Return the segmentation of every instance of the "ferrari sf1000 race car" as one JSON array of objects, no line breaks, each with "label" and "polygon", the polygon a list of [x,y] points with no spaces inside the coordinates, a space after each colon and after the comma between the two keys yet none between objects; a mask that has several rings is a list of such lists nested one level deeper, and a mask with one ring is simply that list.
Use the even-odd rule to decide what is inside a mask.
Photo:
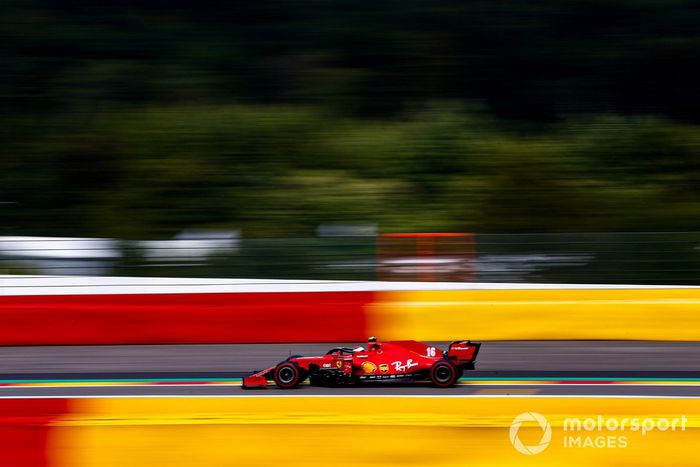
[{"label": "ferrari sf1000 race car", "polygon": [[368,348],[334,347],[321,356],[305,357],[297,355],[288,358],[275,366],[257,372],[243,379],[242,388],[266,387],[270,378],[279,388],[288,389],[294,388],[308,378],[311,385],[334,386],[367,382],[381,382],[415,380],[431,382],[434,386],[443,388],[452,386],[462,375],[464,370],[473,370],[481,344],[463,340],[452,342],[446,351],[413,340],[378,342],[373,336],[368,343]]}]

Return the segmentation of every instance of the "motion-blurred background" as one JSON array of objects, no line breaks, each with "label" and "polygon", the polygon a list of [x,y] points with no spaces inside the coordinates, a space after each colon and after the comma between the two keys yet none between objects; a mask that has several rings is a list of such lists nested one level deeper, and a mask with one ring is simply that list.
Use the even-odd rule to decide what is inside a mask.
[{"label": "motion-blurred background", "polygon": [[[700,224],[700,4],[692,0],[448,1],[346,1],[248,2],[4,0],[0,17],[0,273],[27,273],[347,279],[474,280],[478,281],[700,284]],[[418,236],[386,261],[385,251],[397,251],[377,234],[399,232],[468,232],[463,249],[451,246],[440,254],[441,237],[432,237],[428,255]],[[454,275],[455,254],[461,258],[460,274]]]}]

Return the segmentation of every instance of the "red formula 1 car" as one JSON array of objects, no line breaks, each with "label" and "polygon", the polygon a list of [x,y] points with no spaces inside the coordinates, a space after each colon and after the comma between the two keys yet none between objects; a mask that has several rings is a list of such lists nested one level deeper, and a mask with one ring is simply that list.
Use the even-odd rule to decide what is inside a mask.
[{"label": "red formula 1 car", "polygon": [[462,376],[464,370],[472,370],[481,344],[468,341],[453,341],[446,351],[413,340],[383,342],[379,342],[373,337],[369,339],[367,350],[362,347],[354,348],[338,347],[330,349],[325,355],[312,357],[292,356],[277,365],[255,373],[243,379],[242,388],[266,387],[270,378],[279,388],[290,389],[297,386],[308,378],[311,385],[333,386],[365,382],[418,380],[427,381],[438,387],[450,387]]}]

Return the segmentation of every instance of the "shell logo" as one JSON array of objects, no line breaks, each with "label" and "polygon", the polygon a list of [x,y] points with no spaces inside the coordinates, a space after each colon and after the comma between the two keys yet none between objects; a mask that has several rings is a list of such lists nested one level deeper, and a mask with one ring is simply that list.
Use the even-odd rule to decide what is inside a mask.
[{"label": "shell logo", "polygon": [[368,374],[372,374],[376,372],[377,367],[374,363],[370,362],[366,362],[362,363],[361,367],[364,373]]}]

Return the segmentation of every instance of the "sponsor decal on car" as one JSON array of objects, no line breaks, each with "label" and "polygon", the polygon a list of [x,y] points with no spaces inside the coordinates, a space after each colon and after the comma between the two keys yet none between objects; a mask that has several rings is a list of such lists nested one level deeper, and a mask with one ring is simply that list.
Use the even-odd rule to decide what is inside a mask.
[{"label": "sponsor decal on car", "polygon": [[341,369],[343,365],[343,362],[339,360],[337,362],[336,360],[336,365],[338,369]]},{"label": "sponsor decal on car", "polygon": [[400,379],[407,379],[415,377],[417,375],[414,373],[408,373],[410,374],[386,375],[363,375],[359,376],[358,380],[379,380]]},{"label": "sponsor decal on car", "polygon": [[388,364],[381,364],[380,363],[379,368],[382,373],[387,373],[389,371],[389,367]]},{"label": "sponsor decal on car", "polygon": [[394,367],[396,371],[406,371],[413,367],[418,366],[418,363],[413,361],[412,359],[408,359],[405,364],[403,362],[399,361],[391,362]]},{"label": "sponsor decal on car", "polygon": [[361,366],[362,369],[364,373],[368,374],[372,374],[376,372],[377,366],[372,362],[364,362]]},{"label": "sponsor decal on car", "polygon": [[325,363],[321,366],[324,368],[330,368],[332,365],[329,363]]}]

